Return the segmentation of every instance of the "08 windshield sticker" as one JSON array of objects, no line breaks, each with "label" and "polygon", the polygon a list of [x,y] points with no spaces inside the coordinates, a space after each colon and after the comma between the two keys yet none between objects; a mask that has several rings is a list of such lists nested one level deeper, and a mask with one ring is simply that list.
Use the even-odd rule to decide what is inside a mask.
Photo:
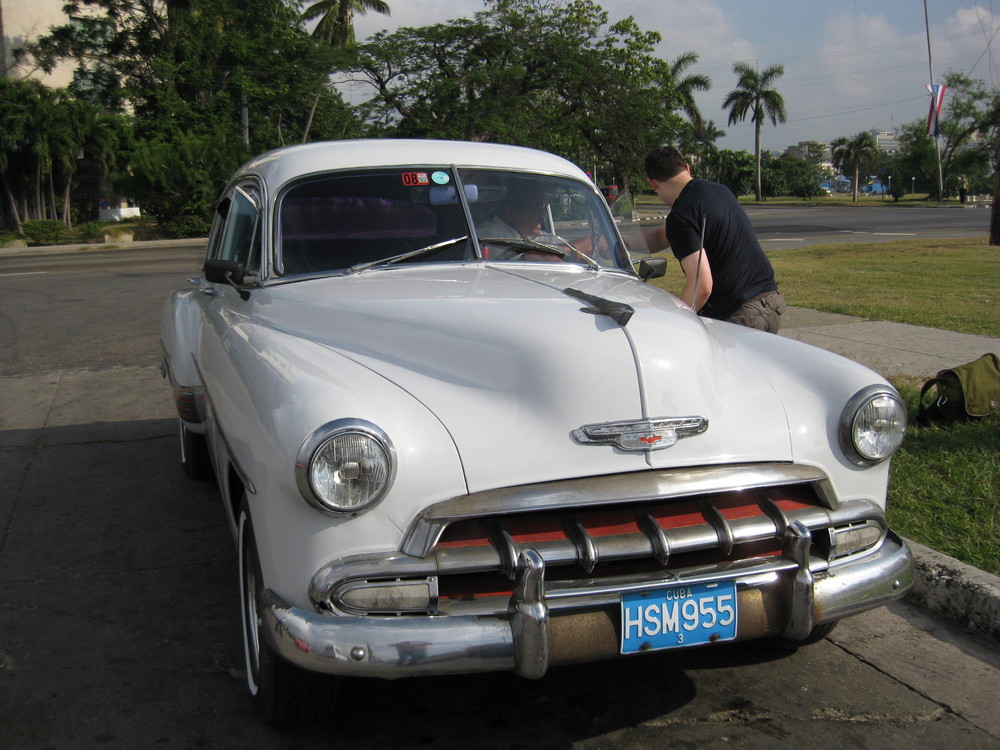
[{"label": "08 windshield sticker", "polygon": [[405,172],[401,174],[404,186],[413,187],[428,186],[430,183],[430,178],[426,172]]}]

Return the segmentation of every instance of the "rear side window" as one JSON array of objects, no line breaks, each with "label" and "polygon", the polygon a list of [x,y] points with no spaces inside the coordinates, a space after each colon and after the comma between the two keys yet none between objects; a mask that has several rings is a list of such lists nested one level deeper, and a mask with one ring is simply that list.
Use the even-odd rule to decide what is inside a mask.
[{"label": "rear side window", "polygon": [[[357,264],[374,261],[415,250],[469,234],[466,218],[452,183],[452,175],[447,169],[410,169],[347,173],[308,180],[290,188],[281,199],[279,210],[282,270],[284,274],[318,273],[346,269]],[[465,240],[425,259],[431,261],[460,260],[471,256],[471,243]]]}]

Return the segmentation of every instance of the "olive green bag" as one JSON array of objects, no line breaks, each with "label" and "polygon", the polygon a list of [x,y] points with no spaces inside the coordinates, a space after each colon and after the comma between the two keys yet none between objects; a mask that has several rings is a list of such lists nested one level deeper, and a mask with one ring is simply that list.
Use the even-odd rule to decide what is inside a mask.
[{"label": "olive green bag", "polygon": [[[918,413],[918,423],[925,424],[935,421],[950,421],[988,416],[997,413],[1000,408],[1000,360],[996,354],[988,353],[972,362],[938,372],[937,376],[927,381],[922,387]],[[925,395],[932,387],[936,389],[936,398],[929,404],[925,404]]]}]

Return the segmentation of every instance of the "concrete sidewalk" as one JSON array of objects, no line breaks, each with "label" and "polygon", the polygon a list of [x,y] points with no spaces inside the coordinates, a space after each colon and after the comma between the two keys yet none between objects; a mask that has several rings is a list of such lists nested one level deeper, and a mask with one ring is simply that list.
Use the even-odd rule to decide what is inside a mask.
[{"label": "concrete sidewalk", "polygon": [[[1000,338],[964,334],[886,321],[870,321],[860,318],[799,308],[790,308],[782,317],[781,335],[831,351],[861,363],[885,377],[906,376],[929,378],[941,370],[971,361],[988,352],[1000,353]],[[914,602],[970,630],[1000,642],[1000,578],[970,566],[941,553],[910,541],[916,562],[917,574],[914,587],[909,596]]]},{"label": "concrete sidewalk", "polygon": [[807,343],[834,352],[867,366],[885,377],[910,376],[930,378],[941,370],[971,361],[988,352],[1000,353],[1000,338],[959,333],[887,321],[873,321],[850,316],[792,307],[782,317],[780,335]]}]

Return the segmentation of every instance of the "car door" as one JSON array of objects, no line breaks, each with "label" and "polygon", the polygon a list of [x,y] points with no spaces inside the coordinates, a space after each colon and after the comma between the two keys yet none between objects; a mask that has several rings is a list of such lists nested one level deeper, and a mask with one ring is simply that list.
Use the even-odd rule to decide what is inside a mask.
[{"label": "car door", "polygon": [[[233,420],[240,418],[244,397],[243,376],[226,343],[230,331],[240,320],[253,315],[254,296],[244,299],[239,290],[227,284],[205,284],[201,301],[202,333],[197,351],[197,363],[205,387],[206,403],[206,436],[217,466],[225,465],[227,459],[232,459],[225,438],[227,427],[234,430]],[[223,260],[239,263],[244,269],[244,287],[254,287],[260,282],[262,263],[262,229],[261,192],[256,182],[248,181],[233,185],[218,203],[205,260]]]}]

